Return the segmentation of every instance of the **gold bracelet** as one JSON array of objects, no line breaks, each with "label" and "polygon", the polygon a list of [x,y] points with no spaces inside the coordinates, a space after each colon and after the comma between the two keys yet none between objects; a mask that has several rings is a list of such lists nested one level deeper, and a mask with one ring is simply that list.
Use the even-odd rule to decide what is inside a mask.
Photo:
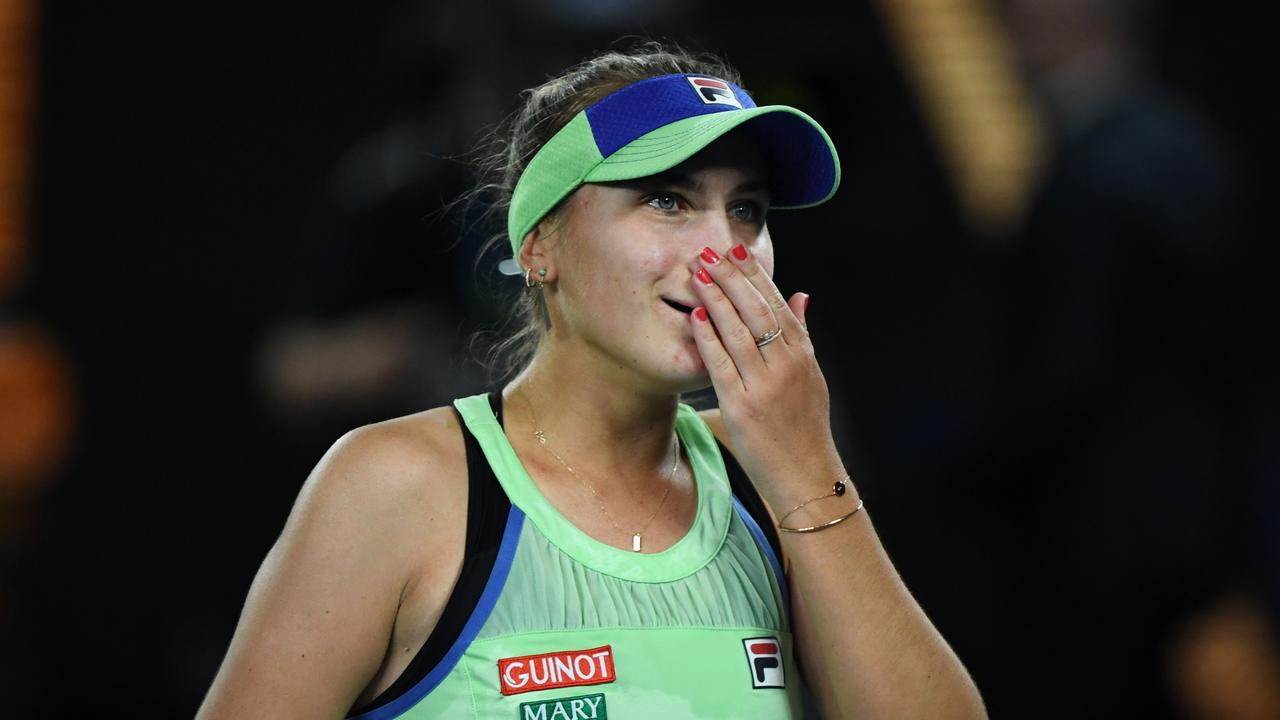
[{"label": "gold bracelet", "polygon": [[792,528],[779,525],[779,529],[785,532],[802,533],[814,532],[837,524],[854,515],[863,508],[863,499],[860,498],[859,504],[854,510],[847,514],[823,524],[802,528]]},{"label": "gold bracelet", "polygon": [[812,502],[830,497],[840,497],[846,492],[847,482],[851,479],[847,476],[835,482],[830,493],[810,499],[794,507],[780,518],[778,524],[779,529],[788,532],[811,532],[837,523],[852,515],[862,508],[861,499],[858,508],[847,515],[825,524],[806,528],[792,528],[784,527],[782,523],[794,513]]}]

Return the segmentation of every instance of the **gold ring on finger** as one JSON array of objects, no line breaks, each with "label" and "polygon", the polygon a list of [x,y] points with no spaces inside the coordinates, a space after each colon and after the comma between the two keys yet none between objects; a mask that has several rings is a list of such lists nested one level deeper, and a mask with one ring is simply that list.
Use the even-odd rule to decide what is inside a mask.
[{"label": "gold ring on finger", "polygon": [[760,336],[755,339],[757,348],[763,347],[781,336],[782,330],[780,324],[779,327],[772,331],[766,333]]}]

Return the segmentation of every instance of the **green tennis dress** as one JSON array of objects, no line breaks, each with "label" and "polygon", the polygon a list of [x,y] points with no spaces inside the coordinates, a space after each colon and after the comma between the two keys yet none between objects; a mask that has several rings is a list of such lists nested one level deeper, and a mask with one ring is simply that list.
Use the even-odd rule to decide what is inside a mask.
[{"label": "green tennis dress", "polygon": [[[503,718],[513,720],[784,718],[801,717],[801,678],[794,661],[786,589],[774,546],[760,527],[760,500],[733,460],[736,495],[718,441],[692,407],[680,403],[675,426],[692,466],[697,490],[696,518],[686,536],[656,555],[628,552],[597,541],[574,526],[547,501],[527,474],[500,425],[501,393],[494,390],[453,401],[467,431],[472,488],[469,511],[468,556],[463,569],[479,600],[466,600],[466,608],[445,608],[461,629],[435,628],[428,660],[418,656],[401,679],[355,717],[366,720],[389,718]],[[479,549],[485,521],[477,513],[479,504],[489,505],[493,551],[487,560]],[[477,478],[491,471],[492,501],[481,499]],[[467,583],[460,581],[454,596],[465,595]]]}]

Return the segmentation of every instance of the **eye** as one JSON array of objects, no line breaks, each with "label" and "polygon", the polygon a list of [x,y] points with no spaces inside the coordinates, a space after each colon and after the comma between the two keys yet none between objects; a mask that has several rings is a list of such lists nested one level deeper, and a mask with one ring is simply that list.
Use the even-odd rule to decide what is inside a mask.
[{"label": "eye", "polygon": [[660,192],[649,195],[645,200],[646,204],[664,212],[672,212],[679,209],[679,197],[673,193],[667,192]]},{"label": "eye", "polygon": [[738,203],[730,209],[730,214],[737,219],[744,222],[758,223],[763,221],[765,213],[760,203],[752,201]]}]

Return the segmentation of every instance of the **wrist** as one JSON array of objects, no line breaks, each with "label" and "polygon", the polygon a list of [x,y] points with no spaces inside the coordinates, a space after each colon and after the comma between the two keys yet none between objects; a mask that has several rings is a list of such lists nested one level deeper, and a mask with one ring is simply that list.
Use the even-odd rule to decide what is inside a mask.
[{"label": "wrist", "polygon": [[850,498],[847,502],[824,504],[824,509],[808,506],[786,516],[783,520],[779,521],[777,528],[783,532],[802,533],[813,532],[839,523],[855,514],[864,508],[864,500],[860,498]]},{"label": "wrist", "polygon": [[778,518],[777,527],[781,530],[789,532],[811,532],[838,523],[862,509],[863,502],[854,489],[851,481],[847,479],[836,480],[829,492],[806,500],[793,507]]},{"label": "wrist", "polygon": [[[758,489],[778,518],[804,503],[833,493],[834,484],[843,480],[845,488],[841,499],[853,498],[856,505],[858,494],[851,477],[841,463],[825,463],[818,465],[786,469],[775,475],[772,481],[761,483]],[[829,504],[834,498],[812,503],[804,509],[809,510],[815,505],[830,508],[834,504]]]}]

